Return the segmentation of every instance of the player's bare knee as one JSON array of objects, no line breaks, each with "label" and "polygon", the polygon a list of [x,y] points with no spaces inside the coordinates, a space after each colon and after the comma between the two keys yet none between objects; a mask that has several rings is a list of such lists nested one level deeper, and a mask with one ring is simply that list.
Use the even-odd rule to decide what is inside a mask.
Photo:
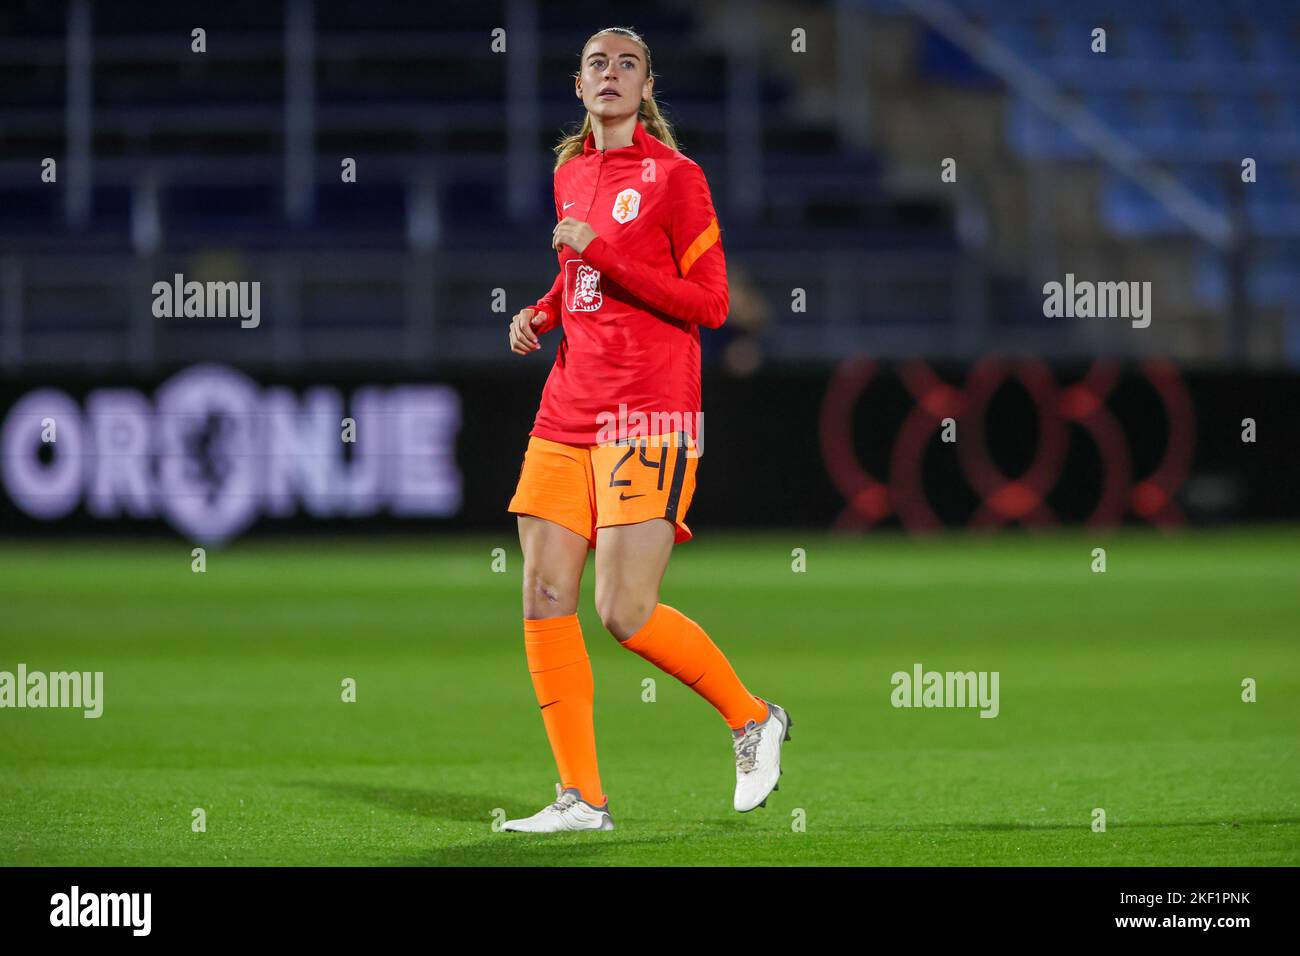
[{"label": "player's bare knee", "polygon": [[539,574],[530,574],[526,572],[524,577],[523,594],[524,618],[534,620],[562,616],[575,613],[577,608],[577,586],[560,582],[553,578]]},{"label": "player's bare knee", "polygon": [[616,591],[597,596],[597,612],[606,630],[620,642],[626,642],[643,627],[654,607],[654,602],[642,595]]}]

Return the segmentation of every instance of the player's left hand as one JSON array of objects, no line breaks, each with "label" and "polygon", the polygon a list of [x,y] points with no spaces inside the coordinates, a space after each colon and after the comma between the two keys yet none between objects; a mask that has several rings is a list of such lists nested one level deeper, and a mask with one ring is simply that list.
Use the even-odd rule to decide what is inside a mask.
[{"label": "player's left hand", "polygon": [[589,224],[571,217],[565,217],[556,226],[553,232],[552,248],[556,250],[562,245],[568,245],[576,252],[581,254],[589,243],[596,237],[596,233]]}]

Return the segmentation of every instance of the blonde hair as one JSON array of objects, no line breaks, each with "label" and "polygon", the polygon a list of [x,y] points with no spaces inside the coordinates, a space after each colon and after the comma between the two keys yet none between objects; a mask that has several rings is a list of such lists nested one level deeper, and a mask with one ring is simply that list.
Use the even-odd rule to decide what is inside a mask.
[{"label": "blonde hair", "polygon": [[[651,100],[640,99],[638,110],[638,117],[648,133],[674,150],[678,145],[671,124],[661,113],[652,91]],[[592,131],[590,113],[586,113],[578,130],[561,138],[554,148],[556,156],[555,170],[569,160],[582,152],[586,138]],[[613,34],[627,38],[639,45],[644,53],[647,70],[647,78],[654,77],[649,48],[643,39],[632,29],[623,27],[609,27],[601,30],[594,34],[583,44],[582,52],[599,36]]]}]

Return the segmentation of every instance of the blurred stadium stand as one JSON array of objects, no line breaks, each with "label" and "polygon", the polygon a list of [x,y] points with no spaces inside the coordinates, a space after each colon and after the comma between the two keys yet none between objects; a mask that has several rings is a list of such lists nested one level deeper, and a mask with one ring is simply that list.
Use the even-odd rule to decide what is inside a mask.
[{"label": "blurred stadium stand", "polygon": [[[1033,248],[1049,262],[1125,262],[1135,275],[1158,277],[1161,313],[1179,320],[1163,329],[1165,352],[1195,361],[1249,358],[1260,365],[1300,362],[1300,314],[1294,305],[1300,286],[1300,98],[1300,6],[1283,0],[1159,0],[1147,3],[1094,0],[1077,13],[1043,0],[963,0],[952,5],[1070,103],[1073,110],[1054,116],[1033,103],[1023,88],[1008,86],[1002,100],[1002,128],[1013,155],[1031,171],[1029,204],[1052,206],[1034,236]],[[935,79],[971,90],[987,90],[990,77],[940,31],[926,25],[922,69]],[[1150,184],[1163,173],[1233,233],[1214,255]],[[1074,131],[1080,113],[1114,133],[1128,149],[1125,163],[1104,162]],[[939,6],[920,0],[915,3],[870,3],[871,9],[898,16]],[[1103,57],[1090,51],[1093,29],[1106,29],[1107,50]],[[1247,156],[1257,161],[1257,182],[1243,184],[1240,164]],[[1051,268],[1030,269],[1050,279]]]},{"label": "blurred stadium stand", "polygon": [[[1094,0],[1085,11],[1037,0],[841,0],[830,3],[696,1],[638,5],[631,23],[651,44],[660,98],[686,149],[707,170],[723,222],[735,301],[748,304],[719,341],[750,330],[772,360],[828,360],[851,353],[962,358],[1003,350],[1052,357],[1154,354],[1200,363],[1300,364],[1300,5],[1280,0]],[[571,83],[580,45],[595,28],[623,22],[606,3],[521,0],[467,4],[259,2],[126,4],[19,0],[0,8],[0,357],[9,373],[53,365],[148,370],[203,358],[292,369],[316,363],[416,366],[511,359],[491,290],[505,289],[510,313],[544,293],[553,275],[550,145],[581,116]],[[180,271],[188,277],[262,280],[264,334],[231,334],[205,320],[154,320],[149,286]],[[1153,327],[1135,336],[1123,322],[1044,320],[1039,289],[1070,270],[1082,278],[1152,280],[1156,298]],[[1092,29],[1108,30],[1106,59],[1088,51]],[[41,158],[58,160],[58,185],[40,182]],[[792,28],[807,30],[809,55],[790,53]],[[941,159],[958,158],[958,183],[940,182]],[[342,157],[357,159],[358,183],[340,183]],[[1240,161],[1257,159],[1258,183],[1241,183]],[[207,30],[207,53],[190,52],[192,28]],[[493,28],[506,28],[507,53],[490,51]],[[807,312],[790,311],[794,288],[807,290]]]}]

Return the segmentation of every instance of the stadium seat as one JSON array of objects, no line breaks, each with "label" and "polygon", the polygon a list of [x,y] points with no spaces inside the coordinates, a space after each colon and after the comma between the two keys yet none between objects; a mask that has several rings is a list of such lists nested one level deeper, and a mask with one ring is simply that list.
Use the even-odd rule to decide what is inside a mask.
[{"label": "stadium seat", "polygon": [[1140,23],[1132,22],[1125,25],[1119,32],[1119,41],[1116,45],[1116,51],[1122,57],[1130,59],[1139,59],[1148,64],[1155,62],[1169,63],[1179,59],[1176,47],[1170,31],[1165,24]]},{"label": "stadium seat", "polygon": [[1242,63],[1244,56],[1243,51],[1233,30],[1225,25],[1219,25],[1212,27],[1198,27],[1190,31],[1188,35],[1189,48],[1192,58],[1219,65]]}]

